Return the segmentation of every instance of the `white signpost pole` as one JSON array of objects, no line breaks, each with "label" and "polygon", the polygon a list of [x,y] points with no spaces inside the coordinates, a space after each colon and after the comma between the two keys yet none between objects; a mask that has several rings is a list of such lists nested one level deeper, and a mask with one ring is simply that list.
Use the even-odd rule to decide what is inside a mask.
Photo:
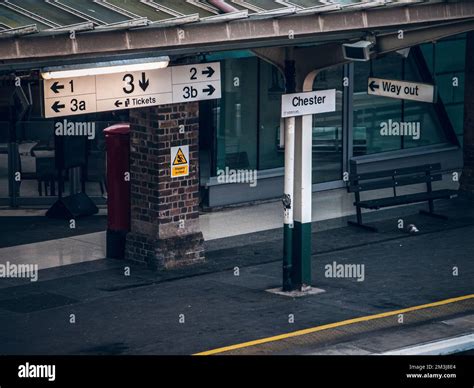
[{"label": "white signpost pole", "polygon": [[291,273],[293,250],[293,235],[294,197],[294,169],[295,147],[295,117],[289,117],[284,119],[284,145],[285,149],[284,158],[284,195],[283,199],[284,213],[284,248],[283,271],[283,282],[282,291],[291,291]]},{"label": "white signpost pole", "polygon": [[[311,285],[311,233],[312,211],[312,137],[313,129],[312,122],[313,114],[332,112],[336,110],[336,89],[314,91],[282,95],[281,117],[285,118],[286,127],[285,146],[285,195],[284,202],[288,193],[292,193],[292,200],[291,209],[285,209],[284,228],[294,227],[293,233],[286,233],[293,238],[291,268],[291,286],[303,291]],[[290,217],[292,213],[294,222]]]},{"label": "white signpost pole", "polygon": [[293,265],[294,280],[302,292],[307,287],[311,285],[311,233],[312,209],[312,114],[295,117],[295,166],[294,177],[295,175],[294,210],[294,255],[295,259]]}]

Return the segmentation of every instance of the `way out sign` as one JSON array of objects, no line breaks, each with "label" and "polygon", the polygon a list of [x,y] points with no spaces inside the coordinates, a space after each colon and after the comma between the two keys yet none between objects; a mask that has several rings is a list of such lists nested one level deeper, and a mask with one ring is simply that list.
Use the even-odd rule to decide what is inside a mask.
[{"label": "way out sign", "polygon": [[173,178],[185,176],[189,175],[189,145],[181,145],[183,146],[171,147],[171,154],[170,152],[171,160],[171,177]]},{"label": "way out sign", "polygon": [[418,101],[431,103],[435,102],[436,96],[436,89],[434,85],[428,84],[385,79],[373,78],[368,78],[368,94],[406,100]]},{"label": "way out sign", "polygon": [[328,89],[330,90],[314,91],[302,93],[286,94],[282,95],[282,102],[281,117],[283,118],[330,112],[334,112],[336,109],[336,89]]}]

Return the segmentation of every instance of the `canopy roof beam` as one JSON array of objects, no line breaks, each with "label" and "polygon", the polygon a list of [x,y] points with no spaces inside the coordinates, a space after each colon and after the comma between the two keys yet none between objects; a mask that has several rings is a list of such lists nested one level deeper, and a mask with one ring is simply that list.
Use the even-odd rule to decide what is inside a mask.
[{"label": "canopy roof beam", "polygon": [[391,31],[401,28],[407,29],[428,24],[437,24],[474,18],[474,2],[465,0],[456,2],[440,2],[427,6],[422,4],[406,5],[394,7],[379,7],[347,12],[338,11],[325,13],[281,15],[266,19],[250,18],[218,23],[197,22],[178,26],[159,27],[155,25],[141,28],[119,30],[93,31],[78,33],[73,40],[66,32],[43,32],[25,37],[0,39],[0,61],[17,61],[57,57],[77,57],[94,54],[138,52],[149,51],[166,51],[166,55],[172,55],[175,51],[202,52],[220,49],[237,49],[251,46],[256,47],[282,45],[295,45],[310,41],[321,42],[328,36],[338,34],[350,39],[352,34],[370,31]]}]

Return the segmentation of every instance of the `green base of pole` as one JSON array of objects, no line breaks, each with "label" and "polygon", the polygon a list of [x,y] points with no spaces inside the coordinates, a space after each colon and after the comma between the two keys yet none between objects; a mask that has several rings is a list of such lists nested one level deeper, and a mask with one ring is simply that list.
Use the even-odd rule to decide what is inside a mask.
[{"label": "green base of pole", "polygon": [[289,224],[285,224],[283,229],[284,233],[284,244],[283,267],[283,274],[282,291],[292,291],[292,281],[291,277],[292,273],[292,266],[293,244],[293,228],[291,228]]},{"label": "green base of pole", "polygon": [[291,281],[293,289],[302,289],[302,287],[311,285],[311,223],[306,223],[294,222],[293,245],[293,255],[292,268]]}]

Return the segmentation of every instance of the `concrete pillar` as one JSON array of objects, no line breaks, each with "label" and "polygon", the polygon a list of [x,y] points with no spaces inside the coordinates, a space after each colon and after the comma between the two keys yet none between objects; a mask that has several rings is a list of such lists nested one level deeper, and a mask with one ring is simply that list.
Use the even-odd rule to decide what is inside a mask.
[{"label": "concrete pillar", "polygon": [[474,87],[471,85],[474,85],[474,32],[467,33],[466,52],[465,79],[464,110],[464,131],[463,142],[464,164],[463,170],[460,183],[460,190],[470,196],[474,196]]},{"label": "concrete pillar", "polygon": [[[127,235],[126,250],[126,259],[145,262],[152,268],[172,268],[204,261],[203,237],[199,227],[199,214],[198,210],[199,200],[199,117],[198,102],[194,102],[130,110],[131,182],[131,232]],[[175,178],[171,178],[170,161],[170,147],[189,145],[189,176]]]}]

